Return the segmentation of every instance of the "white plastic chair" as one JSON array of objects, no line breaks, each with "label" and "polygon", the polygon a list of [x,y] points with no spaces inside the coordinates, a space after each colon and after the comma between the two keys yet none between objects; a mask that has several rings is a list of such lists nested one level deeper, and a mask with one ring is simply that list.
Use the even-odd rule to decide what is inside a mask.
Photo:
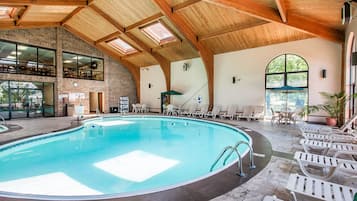
[{"label": "white plastic chair", "polygon": [[220,106],[216,105],[215,104],[212,110],[212,111],[207,112],[204,116],[207,117],[205,118],[212,117],[214,119],[218,116],[221,110],[220,108],[221,108]]},{"label": "white plastic chair", "polygon": [[[357,193],[357,189],[321,180],[310,177],[303,176],[296,174],[291,174],[288,180],[287,189],[294,193],[300,194],[321,200],[332,201],[353,201],[353,196]],[[297,199],[294,197],[295,201]]]}]

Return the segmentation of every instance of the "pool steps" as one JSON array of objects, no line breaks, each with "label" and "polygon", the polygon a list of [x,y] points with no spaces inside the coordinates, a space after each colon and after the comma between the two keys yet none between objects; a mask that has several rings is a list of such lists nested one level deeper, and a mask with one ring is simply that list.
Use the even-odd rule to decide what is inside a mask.
[{"label": "pool steps", "polygon": [[246,176],[245,175],[242,164],[242,158],[239,152],[238,151],[238,147],[242,144],[244,144],[248,146],[249,147],[250,165],[250,169],[252,169],[256,168],[254,161],[254,152],[252,146],[248,143],[244,141],[239,141],[233,146],[226,146],[215,161],[211,166],[210,168],[210,172],[212,172],[212,171],[219,161],[224,155],[228,150],[232,150],[231,151],[224,160],[223,165],[225,165],[230,156],[235,152],[237,154],[238,158],[238,171],[239,169],[238,175],[242,177]]}]

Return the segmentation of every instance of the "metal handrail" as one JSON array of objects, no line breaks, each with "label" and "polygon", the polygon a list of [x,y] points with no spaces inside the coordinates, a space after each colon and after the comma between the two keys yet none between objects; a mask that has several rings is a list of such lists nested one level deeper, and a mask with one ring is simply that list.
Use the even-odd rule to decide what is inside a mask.
[{"label": "metal handrail", "polygon": [[6,122],[4,117],[0,114],[0,118],[3,123],[3,125],[6,125]]},{"label": "metal handrail", "polygon": [[230,154],[231,155],[234,151],[237,154],[238,158],[238,168],[239,170],[238,175],[242,176],[243,178],[245,175],[245,174],[243,170],[242,160],[241,156],[236,148],[235,148],[231,146],[228,146],[224,148],[224,149],[219,156],[211,166],[210,171],[211,173],[213,169],[216,166],[219,161],[223,156],[226,152],[226,151],[231,149],[232,150]]},{"label": "metal handrail", "polygon": [[[250,163],[250,168],[252,169],[256,168],[256,166],[254,162],[254,157],[253,153],[254,154],[252,146],[247,142],[245,141],[238,141],[233,148],[233,149],[238,150],[239,145],[243,144],[247,145],[249,149]],[[232,150],[225,159],[223,164],[225,165],[227,161],[233,152],[233,150]]]}]

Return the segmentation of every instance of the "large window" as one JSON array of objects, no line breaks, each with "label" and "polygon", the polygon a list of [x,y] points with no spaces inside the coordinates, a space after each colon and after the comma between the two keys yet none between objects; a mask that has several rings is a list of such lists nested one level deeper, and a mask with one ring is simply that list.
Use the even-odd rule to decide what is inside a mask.
[{"label": "large window", "polygon": [[10,42],[4,41],[0,41],[0,72],[5,73],[12,73],[33,75],[48,76],[56,76],[56,54],[55,50],[48,49],[26,45]]},{"label": "large window", "polygon": [[50,116],[54,116],[54,83],[30,82],[0,80],[0,113],[4,118],[9,119],[14,118],[37,117]]},{"label": "large window", "polygon": [[308,65],[306,61],[301,57],[296,55],[290,54],[285,54],[277,57],[272,60],[268,65],[266,69],[266,77],[265,81],[266,89],[266,111],[267,115],[271,115],[271,110],[278,111],[293,111],[298,110],[307,105],[308,95]]},{"label": "large window", "polygon": [[97,80],[103,81],[104,79],[104,64],[103,59],[97,58],[81,55],[70,53],[64,52],[63,55],[63,76],[66,78],[76,78],[80,79]]}]

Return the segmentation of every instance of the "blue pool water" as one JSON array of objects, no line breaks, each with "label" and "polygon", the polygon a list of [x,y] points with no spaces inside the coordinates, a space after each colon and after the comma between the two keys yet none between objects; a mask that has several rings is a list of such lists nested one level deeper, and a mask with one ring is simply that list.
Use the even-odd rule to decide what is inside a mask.
[{"label": "blue pool water", "polygon": [[[193,181],[211,174],[209,170],[212,164],[225,146],[234,144],[240,140],[249,142],[250,138],[237,129],[219,124],[196,120],[176,118],[152,117],[153,116],[139,117],[126,117],[104,118],[88,121],[81,127],[72,130],[24,140],[0,147],[0,190],[4,193],[19,193],[39,195],[62,196],[71,196],[118,195],[147,192],[175,186]],[[243,154],[248,149],[245,145],[240,147],[239,152]],[[213,171],[216,172],[223,169],[221,162]],[[235,156],[230,159],[230,163],[236,160]]]}]

